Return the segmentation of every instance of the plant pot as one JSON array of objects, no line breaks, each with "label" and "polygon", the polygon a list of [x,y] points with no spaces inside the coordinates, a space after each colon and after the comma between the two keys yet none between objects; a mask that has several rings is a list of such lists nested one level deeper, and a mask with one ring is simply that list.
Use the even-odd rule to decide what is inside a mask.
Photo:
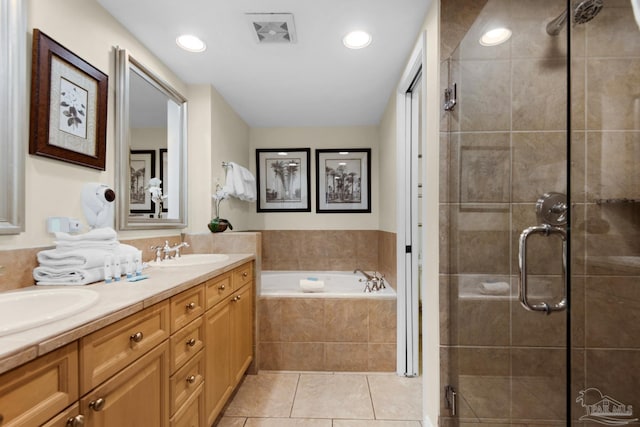
[{"label": "plant pot", "polygon": [[208,225],[209,230],[214,233],[220,232],[224,232],[228,227],[230,230],[234,230],[232,226],[228,220],[216,217],[217,218],[212,219]]}]

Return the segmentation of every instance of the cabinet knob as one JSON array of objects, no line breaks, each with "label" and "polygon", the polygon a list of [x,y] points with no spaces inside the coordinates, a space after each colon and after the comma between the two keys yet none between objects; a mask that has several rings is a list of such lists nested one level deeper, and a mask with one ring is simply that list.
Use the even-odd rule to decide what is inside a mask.
[{"label": "cabinet knob", "polygon": [[80,427],[84,426],[84,416],[82,415],[78,415],[76,416],[68,419],[66,423],[66,427]]},{"label": "cabinet knob", "polygon": [[236,300],[240,300],[241,298],[241,297],[239,294],[236,298]]},{"label": "cabinet knob", "polygon": [[0,424],[3,423],[4,419],[4,417],[1,413],[0,415]]},{"label": "cabinet knob", "polygon": [[190,347],[194,347],[196,343],[196,339],[194,338],[189,339],[186,343],[186,345]]},{"label": "cabinet knob", "polygon": [[243,278],[245,278],[249,275],[248,274],[247,272],[243,272],[242,275]]},{"label": "cabinet knob", "polygon": [[223,284],[219,286],[218,289],[222,291],[226,289],[226,286]]},{"label": "cabinet knob", "polygon": [[102,410],[104,407],[106,402],[104,398],[99,398],[94,401],[89,402],[89,408],[97,412]]},{"label": "cabinet knob", "polygon": [[187,383],[192,384],[196,381],[196,376],[194,375],[190,375],[190,376],[186,378]]},{"label": "cabinet knob", "polygon": [[130,336],[130,340],[133,342],[137,343],[141,342],[144,336],[142,332],[138,332]]},{"label": "cabinet knob", "polygon": [[196,304],[195,302],[191,302],[187,304],[186,305],[186,309],[188,310],[192,310],[196,308]]}]

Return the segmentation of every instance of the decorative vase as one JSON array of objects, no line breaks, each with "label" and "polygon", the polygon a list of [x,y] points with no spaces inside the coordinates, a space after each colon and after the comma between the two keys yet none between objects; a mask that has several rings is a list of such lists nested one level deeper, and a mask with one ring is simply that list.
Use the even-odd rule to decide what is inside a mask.
[{"label": "decorative vase", "polygon": [[233,231],[233,228],[231,224],[228,220],[217,217],[213,219],[212,219],[208,225],[209,230],[214,233],[221,232],[223,232],[228,228]]}]

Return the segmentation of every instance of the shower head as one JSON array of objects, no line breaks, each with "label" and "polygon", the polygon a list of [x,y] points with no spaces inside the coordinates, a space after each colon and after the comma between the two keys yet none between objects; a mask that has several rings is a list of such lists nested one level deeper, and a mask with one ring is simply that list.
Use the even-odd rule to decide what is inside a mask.
[{"label": "shower head", "polygon": [[[572,3],[572,22],[575,24],[583,24],[590,21],[600,12],[603,7],[604,1],[602,0],[579,0]],[[558,17],[548,23],[546,28],[547,34],[554,36],[558,35],[566,23],[568,16],[568,10],[565,9]]]}]

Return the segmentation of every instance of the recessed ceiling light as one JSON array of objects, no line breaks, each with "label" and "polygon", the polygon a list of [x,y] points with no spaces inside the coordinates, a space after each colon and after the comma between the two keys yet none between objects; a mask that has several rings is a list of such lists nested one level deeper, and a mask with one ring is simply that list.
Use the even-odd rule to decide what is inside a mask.
[{"label": "recessed ceiling light", "polygon": [[350,153],[347,151],[343,151],[338,153],[341,155],[347,155]]},{"label": "recessed ceiling light", "polygon": [[511,37],[512,33],[511,29],[505,28],[495,28],[484,33],[478,42],[483,46],[495,46],[503,43],[507,41]]},{"label": "recessed ceiling light", "polygon": [[363,48],[367,46],[371,43],[372,39],[371,35],[364,31],[352,31],[343,37],[343,43],[347,48],[354,49],[358,49]]},{"label": "recessed ceiling light", "polygon": [[177,43],[179,47],[190,52],[202,52],[206,50],[206,44],[202,40],[197,37],[193,35],[181,35],[176,39],[176,43]]},{"label": "recessed ceiling light", "polygon": [[280,156],[285,156],[289,154],[286,152],[278,152],[279,157]]}]

